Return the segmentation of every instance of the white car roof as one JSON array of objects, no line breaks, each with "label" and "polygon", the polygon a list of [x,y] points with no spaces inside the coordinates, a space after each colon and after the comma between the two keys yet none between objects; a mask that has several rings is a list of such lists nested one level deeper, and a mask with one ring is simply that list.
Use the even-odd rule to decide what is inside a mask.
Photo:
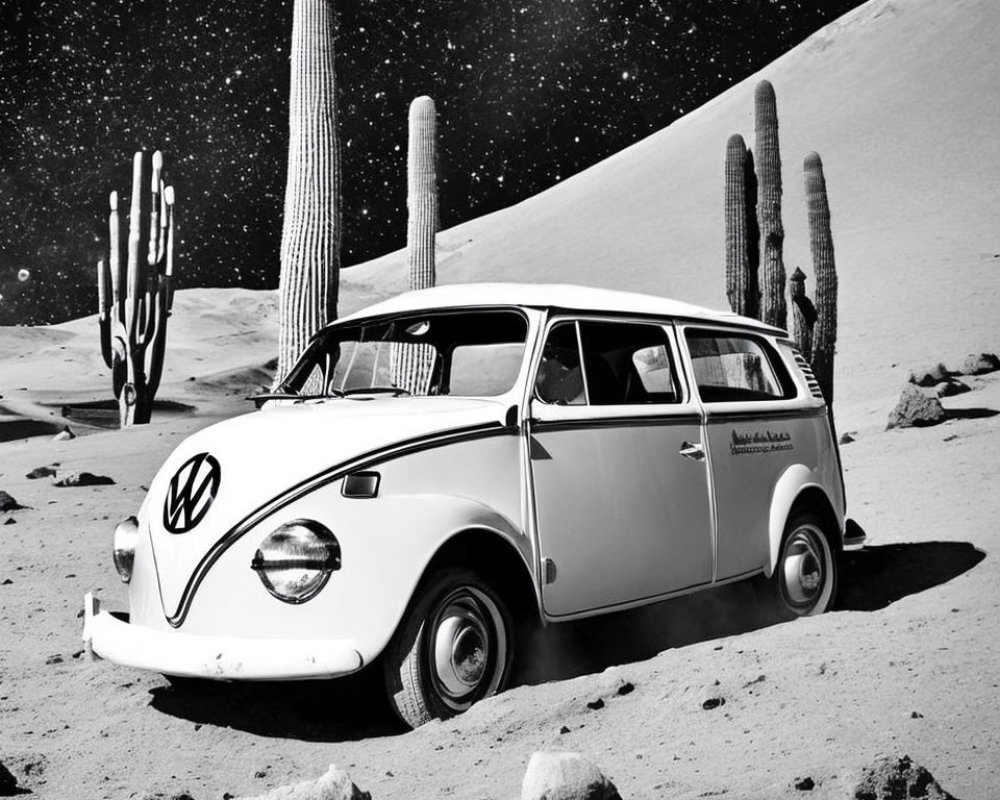
[{"label": "white car roof", "polygon": [[360,310],[335,322],[340,324],[363,318],[448,308],[514,306],[561,309],[601,313],[631,314],[690,319],[753,328],[773,333],[782,332],[757,320],[741,316],[729,311],[717,311],[671,299],[645,294],[568,284],[484,283],[449,284],[403,293]]}]

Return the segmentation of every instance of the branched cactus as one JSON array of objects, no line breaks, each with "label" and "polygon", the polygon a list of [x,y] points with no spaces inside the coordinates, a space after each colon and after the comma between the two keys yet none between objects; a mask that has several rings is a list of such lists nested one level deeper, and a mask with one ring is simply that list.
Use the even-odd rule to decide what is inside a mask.
[{"label": "branched cactus", "polygon": [[822,162],[818,153],[810,152],[805,156],[803,165],[811,251],[816,279],[816,322],[812,344],[811,361],[814,373],[828,404],[832,406],[834,359],[837,331],[837,292],[838,284],[835,266],[829,207]]},{"label": "branched cactus", "polygon": [[[407,256],[410,289],[428,288],[435,285],[435,238],[438,226],[438,203],[436,173],[436,114],[434,102],[430,97],[422,96],[412,101],[409,111],[407,178],[408,198]],[[408,344],[395,347],[392,352],[393,378],[395,384],[413,393],[425,393],[430,382],[434,351],[430,346],[421,344]]]},{"label": "branched cactus", "polygon": [[799,350],[807,360],[811,359],[813,330],[816,317],[816,311],[812,302],[807,296],[805,290],[806,275],[797,267],[789,281],[791,298],[793,307],[793,337],[797,343]]},{"label": "branched cactus", "polygon": [[109,259],[98,261],[98,315],[103,359],[112,372],[113,390],[119,404],[121,427],[148,423],[162,372],[165,349],[167,320],[172,304],[172,291],[174,228],[174,195],[172,186],[165,186],[162,177],[162,154],[158,151],[151,155],[135,153],[127,244],[127,263],[121,259],[121,233],[117,192],[110,192]]},{"label": "branched cactus", "polygon": [[785,273],[782,256],[784,234],[781,217],[782,182],[775,94],[772,84],[764,79],[755,88],[755,130],[758,183],[758,199],[757,208],[762,246],[760,270],[760,319],[766,323],[781,328],[787,327],[787,310],[785,298]]}]

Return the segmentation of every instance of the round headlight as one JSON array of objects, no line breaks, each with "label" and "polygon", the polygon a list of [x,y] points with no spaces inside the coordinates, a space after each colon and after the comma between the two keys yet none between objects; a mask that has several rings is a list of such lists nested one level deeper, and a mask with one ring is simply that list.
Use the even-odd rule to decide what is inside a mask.
[{"label": "round headlight", "polygon": [[257,573],[266,589],[275,597],[286,602],[296,604],[305,602],[313,597],[324,587],[332,572],[340,568],[341,558],[339,543],[333,533],[318,522],[300,519],[283,524],[264,539],[254,556],[251,567]]},{"label": "round headlight", "polygon": [[135,552],[138,539],[138,523],[137,518],[133,516],[119,522],[115,529],[113,544],[113,560],[116,570],[124,583],[128,583],[132,576]]}]

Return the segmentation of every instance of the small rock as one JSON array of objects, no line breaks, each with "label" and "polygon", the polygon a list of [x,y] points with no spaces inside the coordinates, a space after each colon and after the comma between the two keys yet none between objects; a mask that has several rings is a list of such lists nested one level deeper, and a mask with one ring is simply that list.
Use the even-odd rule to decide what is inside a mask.
[{"label": "small rock", "polygon": [[943,364],[939,363],[927,369],[921,369],[910,374],[909,382],[918,386],[925,387],[931,387],[949,378],[951,373],[946,368]]},{"label": "small rock", "polygon": [[995,371],[1000,369],[1000,359],[996,354],[990,353],[981,353],[979,354],[970,354],[963,363],[962,373],[969,375],[979,375]]},{"label": "small rock", "polygon": [[570,733],[571,729],[570,728],[566,726],[562,726],[559,731],[560,735],[564,735]]},{"label": "small rock", "polygon": [[45,662],[46,665],[53,665],[58,664],[63,662],[62,656],[58,654],[55,654],[48,657]]},{"label": "small rock", "polygon": [[937,397],[926,394],[916,386],[908,385],[902,392],[896,407],[889,415],[887,429],[896,428],[930,426],[943,421],[946,417],[946,413]]},{"label": "small rock", "polygon": [[626,682],[617,688],[617,695],[623,696],[627,695],[633,692],[635,688],[634,684],[630,682]]},{"label": "small rock", "polygon": [[18,503],[13,496],[4,491],[0,490],[0,512],[5,512],[23,509],[26,507]]},{"label": "small rock", "polygon": [[17,520],[12,517],[10,517],[5,520],[3,524],[6,525],[10,525],[17,524]]},{"label": "small rock", "polygon": [[839,442],[842,446],[856,441],[857,431],[851,431],[849,432],[845,432],[840,438]]},{"label": "small rock", "polygon": [[949,379],[937,385],[936,390],[937,397],[951,397],[971,391],[971,388],[963,382],[953,378]]},{"label": "small rock", "polygon": [[916,764],[907,756],[901,757],[883,757],[864,769],[854,791],[855,800],[908,800],[908,798],[925,798],[925,800],[956,800],[941,787],[926,768]]},{"label": "small rock", "polygon": [[571,752],[536,752],[531,756],[522,783],[521,800],[621,800],[621,796],[612,782],[594,765],[577,753]]},{"label": "small rock", "polygon": [[65,426],[62,431],[57,434],[53,437],[53,441],[66,441],[71,440],[77,438],[76,436],[69,427],[70,426]]},{"label": "small rock", "polygon": [[245,800],[371,800],[371,793],[360,790],[346,773],[332,764],[327,772],[318,779],[277,788],[263,795]]},{"label": "small rock", "polygon": [[81,487],[86,486],[109,485],[115,484],[114,480],[108,476],[98,475],[85,471],[69,473],[55,481],[54,485],[58,487]]},{"label": "small rock", "polygon": [[17,781],[13,774],[0,762],[0,796],[11,796],[18,792]]},{"label": "small rock", "polygon": [[920,719],[925,718],[923,714],[917,711],[913,711],[912,713],[911,711],[911,718],[914,719]]},{"label": "small rock", "polygon": [[598,698],[597,700],[593,701],[587,703],[587,708],[593,710],[599,710],[603,708],[605,704],[602,698]]},{"label": "small rock", "polygon": [[812,778],[808,776],[802,779],[797,779],[794,785],[796,790],[803,791],[812,791],[815,787],[815,783]]},{"label": "small rock", "polygon": [[724,697],[710,697],[703,701],[702,706],[703,710],[712,710],[725,704],[726,701]]},{"label": "small rock", "polygon": [[5,578],[7,579],[4,579],[1,585],[12,585],[13,581],[9,578]]},{"label": "small rock", "polygon": [[25,476],[29,479],[36,479],[55,476],[57,471],[54,467],[48,466],[41,466],[34,469]]}]

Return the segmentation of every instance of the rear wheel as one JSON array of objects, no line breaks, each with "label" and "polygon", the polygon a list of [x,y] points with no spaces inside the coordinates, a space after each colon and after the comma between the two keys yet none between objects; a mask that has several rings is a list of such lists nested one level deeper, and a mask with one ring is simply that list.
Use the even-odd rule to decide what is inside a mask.
[{"label": "rear wheel", "polygon": [[449,717],[467,710],[472,704],[503,689],[509,676],[513,653],[513,626],[510,613],[501,596],[485,581],[472,571],[461,568],[445,568],[424,581],[388,647],[384,659],[384,670],[390,701],[398,716],[413,728],[433,719]]},{"label": "rear wheel", "polygon": [[836,595],[837,575],[837,563],[823,520],[814,514],[797,512],[789,518],[776,565],[771,579],[758,581],[758,597],[779,616],[786,619],[823,613],[831,606]]}]

